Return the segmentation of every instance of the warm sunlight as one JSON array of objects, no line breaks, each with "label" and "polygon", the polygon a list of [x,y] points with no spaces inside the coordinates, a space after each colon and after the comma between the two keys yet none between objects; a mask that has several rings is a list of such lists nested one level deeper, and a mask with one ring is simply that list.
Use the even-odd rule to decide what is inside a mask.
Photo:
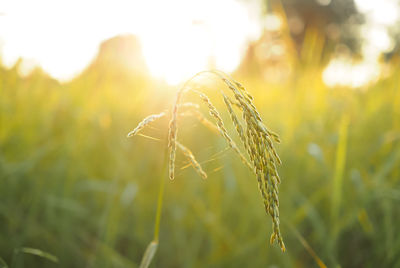
[{"label": "warm sunlight", "polygon": [[207,68],[219,68],[228,72],[234,70],[238,65],[247,43],[258,38],[261,31],[259,20],[261,13],[258,5],[233,0],[213,1],[188,1],[176,0],[167,2],[154,0],[148,1],[70,1],[61,3],[49,0],[31,1],[18,0],[6,2],[2,7],[0,19],[0,45],[3,61],[7,66],[12,66],[20,56],[30,62],[24,66],[32,67],[36,63],[52,76],[61,80],[69,80],[85,68],[96,54],[100,42],[118,34],[131,33],[139,36],[147,65],[153,75],[170,83],[178,83],[194,72]]},{"label": "warm sunlight", "polygon": [[0,268],[73,267],[101,268],[250,267],[365,267],[400,268],[399,202],[400,188],[400,0],[34,0],[0,0]]}]

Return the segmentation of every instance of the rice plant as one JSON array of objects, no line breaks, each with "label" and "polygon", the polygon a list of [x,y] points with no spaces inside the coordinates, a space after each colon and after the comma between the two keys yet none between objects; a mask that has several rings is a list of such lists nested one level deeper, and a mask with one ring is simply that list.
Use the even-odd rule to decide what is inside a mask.
[{"label": "rice plant", "polygon": [[[169,180],[175,180],[175,162],[177,150],[181,151],[201,178],[206,179],[207,175],[191,151],[178,141],[178,121],[188,113],[181,113],[181,109],[188,109],[193,110],[196,117],[205,125],[219,132],[229,146],[239,157],[243,164],[252,170],[257,180],[259,190],[262,197],[266,213],[270,215],[272,220],[272,233],[270,239],[271,245],[276,241],[284,253],[285,246],[280,232],[278,186],[281,181],[276,167],[281,161],[274,147],[274,142],[280,143],[278,135],[268,129],[263,122],[259,113],[254,104],[252,95],[239,83],[220,71],[202,71],[186,81],[177,93],[175,102],[172,107],[168,133],[169,169]],[[205,93],[191,86],[194,79],[205,74],[211,74],[223,81],[227,89],[227,93],[220,89],[220,95],[223,99],[230,117],[246,153],[247,157],[231,137],[226,128],[220,113]],[[163,186],[161,186],[157,211],[155,235],[142,260],[141,267],[147,267],[155,253],[158,243],[159,220],[162,202],[162,192]],[[200,105],[184,101],[184,96],[190,92],[194,93],[207,108],[215,123],[211,123],[198,109]],[[151,115],[142,120],[134,130],[129,133],[128,137],[136,135],[149,124],[159,118],[166,116],[165,112]],[[241,114],[241,120],[235,113]]]}]

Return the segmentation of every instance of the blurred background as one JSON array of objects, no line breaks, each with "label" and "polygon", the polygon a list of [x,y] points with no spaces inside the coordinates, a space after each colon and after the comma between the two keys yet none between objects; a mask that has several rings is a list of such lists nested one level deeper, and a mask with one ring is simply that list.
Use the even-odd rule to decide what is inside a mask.
[{"label": "blurred background", "polygon": [[[0,267],[138,267],[146,246],[152,239],[160,177],[167,179],[162,213],[159,248],[150,267],[326,267],[400,267],[400,240],[398,224],[400,220],[400,27],[400,2],[396,0],[305,0],[101,1],[42,1],[2,0],[0,7]],[[140,136],[128,139],[126,135],[146,116],[169,109],[180,85],[191,76],[204,69],[219,69],[230,74],[250,91],[266,125],[281,136],[282,143],[276,146],[284,164],[278,168],[281,175],[280,198],[281,230],[288,250],[283,254],[277,246],[268,245],[272,222],[265,214],[255,177],[226,146],[224,140],[191,117],[180,122],[180,138],[193,152],[208,174],[205,182],[190,168],[182,155],[178,155],[176,180],[169,181],[163,167],[168,125],[168,118],[152,123],[143,133],[151,138]],[[224,85],[211,76],[203,76],[198,83],[219,106],[214,90]],[[227,119],[226,127],[237,141],[233,126]],[[224,119],[230,118],[226,112],[221,112]]]}]

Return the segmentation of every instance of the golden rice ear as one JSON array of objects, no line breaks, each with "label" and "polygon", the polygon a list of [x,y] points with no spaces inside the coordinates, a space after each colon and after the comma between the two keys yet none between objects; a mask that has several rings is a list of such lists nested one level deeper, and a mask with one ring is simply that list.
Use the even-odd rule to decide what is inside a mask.
[{"label": "golden rice ear", "polygon": [[175,176],[175,167],[176,149],[177,127],[178,108],[183,94],[183,87],[177,94],[175,103],[172,110],[172,117],[169,126],[168,144],[169,150],[169,177],[172,181],[173,180]]},{"label": "golden rice ear", "polygon": [[[221,71],[205,71],[197,74],[187,81],[177,94],[175,103],[172,112],[172,116],[169,127],[169,149],[170,153],[169,166],[169,175],[170,179],[174,179],[174,173],[177,142],[177,116],[179,107],[192,107],[195,105],[189,104],[180,104],[183,94],[189,91],[196,92],[207,106],[210,114],[214,119],[218,130],[228,144],[239,156],[244,164],[254,171],[263,201],[266,213],[270,215],[272,219],[273,231],[270,242],[276,241],[284,252],[285,248],[279,227],[279,211],[278,188],[280,181],[276,165],[282,163],[274,147],[273,142],[280,142],[279,136],[267,128],[262,121],[261,116],[253,102],[254,98],[244,87],[244,86]],[[210,73],[215,75],[223,81],[233,95],[234,100],[232,100],[222,93],[224,101],[231,119],[239,136],[240,140],[249,156],[251,162],[249,162],[229,135],[225,127],[222,119],[218,111],[205,94],[196,90],[192,87],[188,86],[191,81],[198,76],[206,73]],[[190,160],[195,169],[201,174],[200,170],[200,166],[190,151],[186,151],[186,155]],[[233,110],[232,105],[237,106],[241,112],[244,123],[243,127],[238,118]],[[188,150],[185,146],[183,150],[185,155],[185,148]]]},{"label": "golden rice ear", "polygon": [[200,123],[210,130],[215,133],[219,133],[218,127],[206,118],[202,113],[198,111],[194,111],[194,116],[198,119]]},{"label": "golden rice ear", "polygon": [[276,238],[276,234],[274,233],[272,233],[270,239],[270,244],[273,244]]},{"label": "golden rice ear", "polygon": [[207,96],[203,93],[198,91],[194,91],[198,93],[202,101],[206,104],[209,109],[210,114],[215,120],[219,131],[224,138],[227,142],[230,147],[236,152],[244,164],[250,168],[250,170],[253,170],[253,168],[246,158],[242,153],[236,144],[229,135],[225,127],[222,119],[218,111]]},{"label": "golden rice ear", "polygon": [[177,147],[183,152],[183,153],[188,159],[193,167],[203,180],[207,178],[207,174],[204,171],[201,166],[195,158],[192,152],[186,147],[177,141],[176,142]]},{"label": "golden rice ear", "polygon": [[136,135],[144,128],[149,124],[157,119],[161,118],[161,117],[165,116],[165,112],[162,112],[162,113],[150,115],[145,118],[138,124],[136,128],[127,134],[127,137],[130,137]]},{"label": "golden rice ear", "polygon": [[227,108],[238,135],[240,138],[246,149],[247,150],[246,146],[247,144],[246,137],[245,137],[243,128],[239,121],[239,120],[234,111],[231,105],[232,101],[223,93],[222,92],[224,102]]},{"label": "golden rice ear", "polygon": [[182,113],[179,113],[179,115],[184,115],[182,116],[189,115],[193,116],[197,118],[201,124],[213,132],[218,133],[219,133],[218,127],[206,118],[199,110],[200,106],[198,104],[189,102],[185,102],[187,103],[180,104],[179,107],[181,108],[185,108],[188,110]]},{"label": "golden rice ear", "polygon": [[[241,138],[242,142],[245,141],[244,145],[248,152],[253,163],[261,194],[263,198],[267,214],[271,214],[273,225],[273,233],[271,237],[271,242],[277,241],[283,252],[285,248],[279,227],[279,210],[278,187],[280,180],[275,163],[281,164],[281,160],[278,155],[271,141],[280,142],[278,135],[269,130],[263,123],[260,115],[253,102],[254,99],[248,91],[238,82],[219,72],[220,76],[224,82],[234,94],[235,98],[243,113],[243,118],[246,123],[246,135],[245,139]],[[224,100],[232,119],[235,125],[236,118],[232,114],[232,108],[227,97],[224,97]],[[260,180],[261,178],[265,179],[263,185]],[[236,130],[240,133],[240,128]]]}]

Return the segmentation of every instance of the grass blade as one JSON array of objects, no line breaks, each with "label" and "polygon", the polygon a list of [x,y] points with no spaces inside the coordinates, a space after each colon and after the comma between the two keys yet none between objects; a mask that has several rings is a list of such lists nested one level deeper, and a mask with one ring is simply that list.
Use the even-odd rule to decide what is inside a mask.
[{"label": "grass blade", "polygon": [[139,268],[145,268],[149,267],[150,264],[157,250],[158,244],[158,242],[152,241],[148,246],[144,254],[140,265]]},{"label": "grass blade", "polygon": [[45,252],[39,249],[32,248],[26,247],[21,247],[23,248],[19,248],[15,249],[14,254],[14,258],[16,258],[20,252],[21,253],[22,253],[34,255],[48,260],[53,262],[58,263],[58,258],[54,255],[51,254],[47,252]]},{"label": "grass blade", "polygon": [[289,227],[293,232],[296,237],[304,247],[306,250],[315,261],[320,268],[327,268],[327,267],[324,262],[323,262],[305,239],[297,230],[293,225],[289,224],[287,224]]},{"label": "grass blade", "polygon": [[8,266],[6,262],[0,257],[0,268],[8,268]]},{"label": "grass blade", "polygon": [[348,119],[345,115],[341,121],[339,131],[339,137],[337,150],[336,155],[335,172],[333,182],[333,189],[331,213],[333,223],[337,223],[336,222],[340,207],[342,188],[343,177],[346,160],[347,142],[348,123]]}]

